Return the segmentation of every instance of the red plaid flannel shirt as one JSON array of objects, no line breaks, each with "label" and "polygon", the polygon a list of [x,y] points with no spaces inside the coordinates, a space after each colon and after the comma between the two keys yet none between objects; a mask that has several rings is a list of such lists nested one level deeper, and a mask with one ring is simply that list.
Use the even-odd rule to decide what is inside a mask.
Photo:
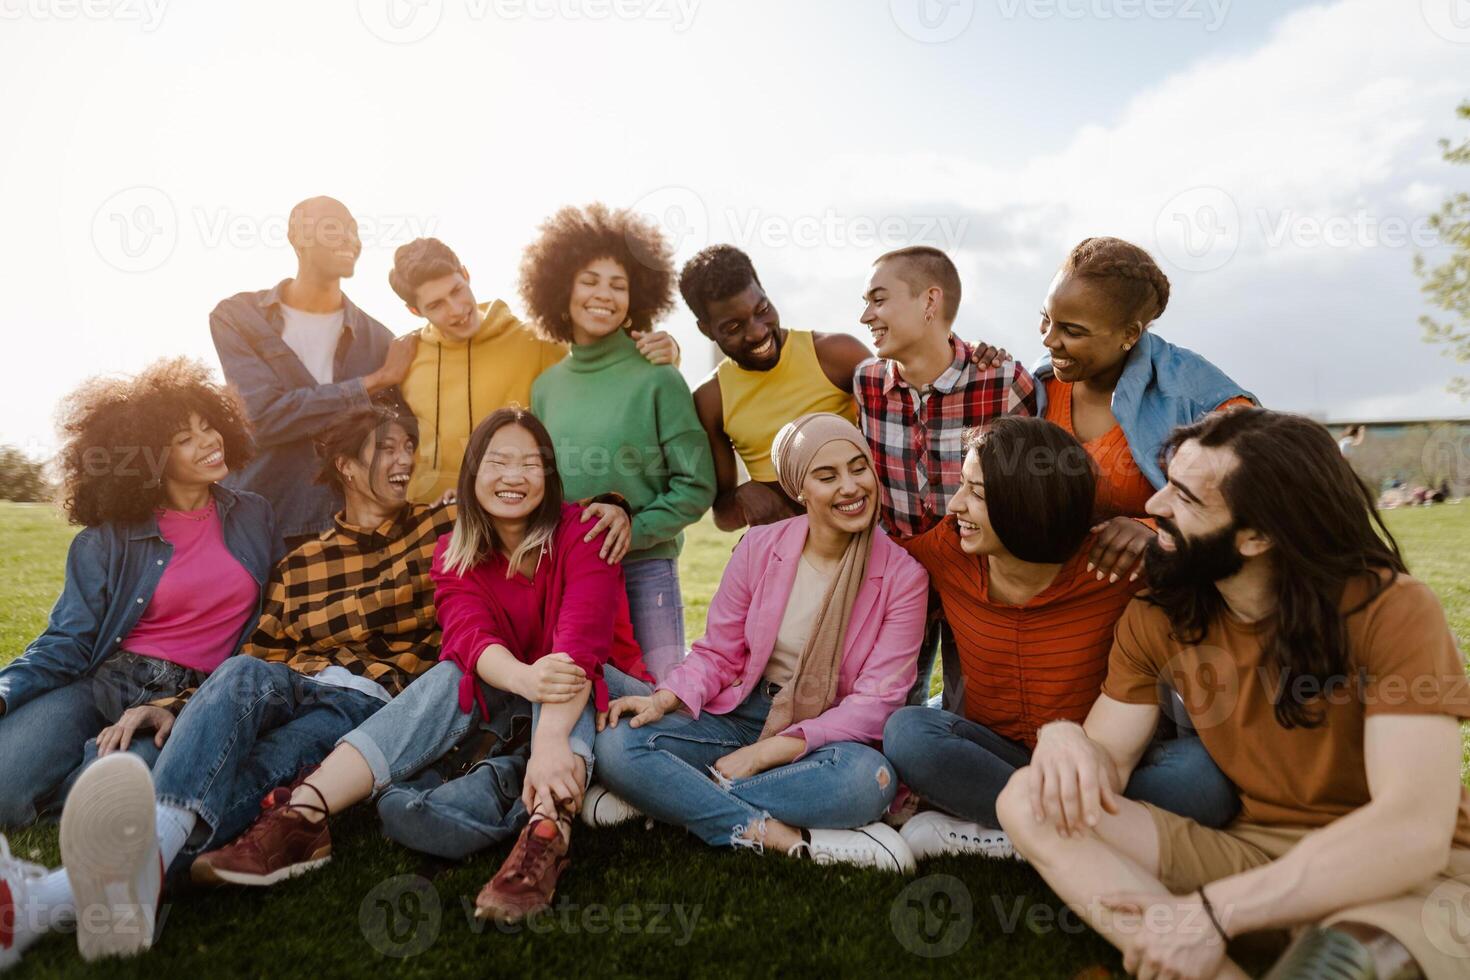
[{"label": "red plaid flannel shirt", "polygon": [[953,363],[931,384],[920,392],[901,378],[895,362],[873,357],[861,363],[855,371],[854,390],[860,407],[860,425],[872,450],[883,491],[882,521],[889,534],[909,538],[929,530],[943,518],[948,501],[961,484],[963,431],[1003,414],[1036,415],[1036,382],[1014,359],[982,372],[973,362],[974,347],[952,334]]}]

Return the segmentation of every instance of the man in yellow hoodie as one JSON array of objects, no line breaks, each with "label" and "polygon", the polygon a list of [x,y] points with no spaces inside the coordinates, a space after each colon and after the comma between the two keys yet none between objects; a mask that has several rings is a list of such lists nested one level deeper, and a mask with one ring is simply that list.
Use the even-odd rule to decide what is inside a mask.
[{"label": "man in yellow hoodie", "polygon": [[[400,390],[419,423],[420,436],[408,497],[414,503],[432,503],[457,486],[463,453],[474,427],[494,410],[513,404],[530,407],[532,384],[541,373],[567,356],[566,345],[540,339],[529,325],[518,319],[501,299],[478,304],[471,289],[470,275],[453,251],[436,238],[419,238],[397,249],[388,283],[412,313],[430,321],[417,331],[420,344]],[[635,336],[641,353],[654,364],[678,363],[679,349],[671,335],[661,331]]]}]

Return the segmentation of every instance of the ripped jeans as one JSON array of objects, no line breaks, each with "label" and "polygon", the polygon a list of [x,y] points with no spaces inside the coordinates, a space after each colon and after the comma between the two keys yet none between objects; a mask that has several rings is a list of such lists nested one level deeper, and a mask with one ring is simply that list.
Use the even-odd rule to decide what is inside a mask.
[{"label": "ripped jeans", "polygon": [[623,571],[631,621],[636,639],[642,651],[645,665],[656,680],[661,680],[684,659],[686,651],[682,601],[677,561],[673,559],[645,559],[623,564]]},{"label": "ripped jeans", "polygon": [[759,688],[725,716],[704,712],[697,720],[684,713],[671,713],[654,724],[635,729],[624,719],[598,734],[595,748],[600,782],[656,821],[682,826],[712,846],[731,846],[751,826],[768,816],[797,828],[849,829],[877,821],[894,798],[897,781],[893,768],[876,748],[850,741],[826,744],[795,762],[721,784],[712,777],[710,769],[719,758],[757,741],[771,707],[771,698]]}]

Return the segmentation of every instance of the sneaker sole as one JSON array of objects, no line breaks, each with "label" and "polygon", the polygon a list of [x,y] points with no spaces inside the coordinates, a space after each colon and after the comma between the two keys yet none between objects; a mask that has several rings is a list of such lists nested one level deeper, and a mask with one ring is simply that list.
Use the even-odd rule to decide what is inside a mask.
[{"label": "sneaker sole", "polygon": [[325,853],[319,852],[309,860],[288,866],[266,875],[259,875],[219,868],[203,862],[196,862],[190,869],[191,880],[199,884],[228,884],[257,887],[267,887],[320,868],[331,861],[331,853],[329,849]]},{"label": "sneaker sole", "polygon": [[118,762],[96,763],[79,777],[64,808],[60,828],[60,851],[78,912],[77,946],[82,959],[89,962],[103,958],[134,955],[151,948],[159,895],[139,896],[137,883],[150,862],[158,862],[154,789],[148,767],[133,755],[117,755]]}]

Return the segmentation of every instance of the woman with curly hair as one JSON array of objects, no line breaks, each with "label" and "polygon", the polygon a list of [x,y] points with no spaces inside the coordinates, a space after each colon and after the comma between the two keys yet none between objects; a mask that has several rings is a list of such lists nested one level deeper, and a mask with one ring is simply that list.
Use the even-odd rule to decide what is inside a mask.
[{"label": "woman with curly hair", "polygon": [[44,632],[0,673],[0,825],[21,826],[31,823],[81,762],[87,741],[96,736],[100,752],[131,747],[150,761],[158,749],[150,740],[134,743],[130,709],[194,686],[238,650],[259,616],[262,591],[279,548],[270,504],[257,495],[220,486],[220,480],[249,461],[254,447],[243,409],[201,363],[179,359],[156,362],[134,378],[93,378],[67,398],[59,415],[65,442],[59,457],[63,506],[71,523],[83,526],[70,545],[62,591]]},{"label": "woman with curly hair", "polygon": [[708,441],[683,376],[671,365],[652,365],[641,356],[630,332],[646,331],[672,308],[674,273],[669,245],[655,225],[629,211],[593,204],[585,208],[562,208],[542,226],[540,237],[526,250],[521,269],[521,294],[543,337],[572,344],[569,358],[544,372],[532,387],[532,410],[545,424],[554,442],[567,497],[571,500],[614,491],[625,499],[633,514],[630,538],[619,540],[634,631],[649,670],[659,679],[684,657],[685,645],[677,562],[684,528],[699,519],[714,501],[716,485]]}]

